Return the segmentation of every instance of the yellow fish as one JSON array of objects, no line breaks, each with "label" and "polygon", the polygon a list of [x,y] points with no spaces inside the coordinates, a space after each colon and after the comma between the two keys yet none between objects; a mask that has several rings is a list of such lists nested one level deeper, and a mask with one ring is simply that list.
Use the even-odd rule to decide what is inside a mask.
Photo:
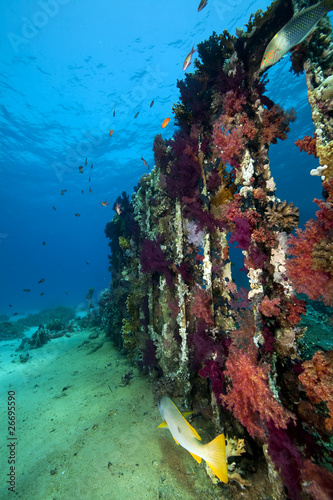
[{"label": "yellow fish", "polygon": [[169,397],[164,395],[159,402],[159,410],[164,421],[158,428],[168,427],[175,441],[188,451],[197,462],[201,464],[201,459],[205,460],[212,471],[223,483],[228,483],[228,476],[225,443],[225,438],[222,433],[209,443],[205,445],[201,443],[201,438],[197,432],[186,420],[173,401]]},{"label": "yellow fish", "polygon": [[306,38],[315,27],[321,18],[331,10],[333,10],[333,0],[322,0],[322,1],[295,14],[289,22],[272,38],[267,47],[261,62],[260,69],[262,71],[278,62],[287,52]]}]

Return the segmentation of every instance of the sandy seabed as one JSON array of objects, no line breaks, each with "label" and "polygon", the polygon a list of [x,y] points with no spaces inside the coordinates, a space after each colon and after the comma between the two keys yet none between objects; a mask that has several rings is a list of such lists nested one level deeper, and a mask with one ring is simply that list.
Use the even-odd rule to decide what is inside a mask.
[{"label": "sandy seabed", "polygon": [[[25,363],[20,363],[15,349],[20,341],[0,341],[0,455],[0,499],[49,500],[103,500],[198,499],[216,499],[233,498],[225,494],[222,487],[213,484],[202,465],[198,465],[186,451],[175,444],[167,429],[158,429],[160,418],[156,402],[153,401],[151,380],[148,376],[144,376],[101,335],[95,340],[88,341],[89,330],[72,333],[70,338],[62,337],[51,341],[41,348],[30,351],[30,359]],[[15,493],[8,490],[10,443],[14,441],[9,436],[7,412],[8,391],[15,391],[15,458]],[[133,369],[133,377],[128,385],[121,387],[122,377]]]}]

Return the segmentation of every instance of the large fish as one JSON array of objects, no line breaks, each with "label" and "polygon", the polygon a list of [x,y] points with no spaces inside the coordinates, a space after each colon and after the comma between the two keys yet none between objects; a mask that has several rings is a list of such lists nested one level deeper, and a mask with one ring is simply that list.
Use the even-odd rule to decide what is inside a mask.
[{"label": "large fish", "polygon": [[331,10],[333,10],[333,0],[322,0],[322,1],[295,14],[292,18],[272,39],[269,43],[266,49],[260,65],[260,70],[263,70],[273,65],[277,62],[292,48],[303,41],[315,27],[321,18]]},{"label": "large fish", "polygon": [[201,464],[201,459],[205,460],[212,471],[220,480],[226,483],[228,482],[228,477],[226,456],[225,443],[225,438],[222,433],[209,443],[205,445],[201,443],[201,438],[195,429],[189,424],[175,404],[169,397],[165,395],[161,399],[159,403],[159,410],[164,421],[159,427],[168,427],[175,441],[188,451],[197,462]]}]

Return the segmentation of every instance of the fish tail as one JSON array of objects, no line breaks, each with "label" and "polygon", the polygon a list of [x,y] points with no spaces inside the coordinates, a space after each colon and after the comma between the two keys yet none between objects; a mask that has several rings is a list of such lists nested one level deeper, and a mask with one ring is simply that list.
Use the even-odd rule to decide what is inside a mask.
[{"label": "fish tail", "polygon": [[216,438],[206,445],[204,446],[205,450],[203,457],[212,471],[222,482],[227,483],[228,481],[228,476],[226,456],[225,441],[225,437],[223,433],[216,437]]}]

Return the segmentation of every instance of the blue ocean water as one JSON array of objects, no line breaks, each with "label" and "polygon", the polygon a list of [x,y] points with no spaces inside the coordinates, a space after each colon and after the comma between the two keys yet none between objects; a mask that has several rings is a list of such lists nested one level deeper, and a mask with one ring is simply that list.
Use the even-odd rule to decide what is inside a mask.
[{"label": "blue ocean water", "polygon": [[[198,0],[171,0],[163,2],[125,0],[121,2],[106,0],[38,0],[34,1],[14,0],[7,2],[1,0],[0,37],[0,84],[1,92],[0,115],[0,238],[1,270],[0,314],[23,313],[61,304],[75,306],[83,304],[89,287],[95,287],[95,296],[109,285],[108,259],[109,247],[103,229],[114,213],[112,207],[117,196],[123,191],[131,194],[141,175],[147,171],[140,157],[153,167],[153,138],[158,133],[169,139],[175,130],[171,110],[179,95],[176,82],[184,76],[182,69],[183,61],[193,45],[227,28],[232,34],[247,22],[251,13],[268,5],[265,1],[211,0],[201,12],[197,12]],[[309,171],[317,166],[316,161],[305,154],[301,155],[294,144],[295,140],[313,132],[304,76],[297,77],[289,72],[290,65],[288,56],[269,70],[268,95],[285,108],[295,107],[297,116],[287,140],[271,147],[270,159],[278,196],[294,203],[300,208],[301,225],[315,214],[316,208],[312,201],[321,191],[320,179],[309,176]],[[168,115],[172,120],[164,130],[160,124]]]}]

